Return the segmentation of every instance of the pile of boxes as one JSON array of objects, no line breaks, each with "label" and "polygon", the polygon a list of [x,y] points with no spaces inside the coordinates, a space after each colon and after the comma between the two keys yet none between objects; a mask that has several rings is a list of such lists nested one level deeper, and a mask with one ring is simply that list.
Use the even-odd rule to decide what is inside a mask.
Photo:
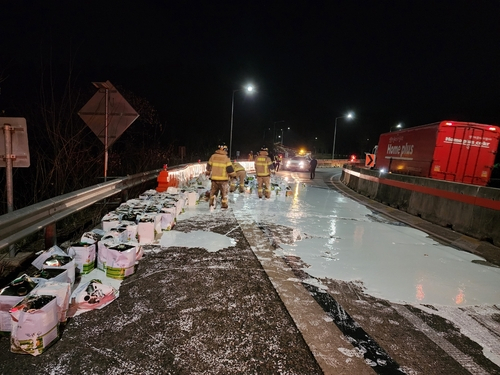
[{"label": "pile of boxes", "polygon": [[[90,310],[102,308],[118,297],[120,281],[133,274],[143,254],[143,245],[158,242],[160,233],[170,230],[175,226],[178,216],[189,206],[195,206],[208,189],[205,177],[190,181],[190,186],[183,190],[169,186],[166,192],[159,193],[154,190],[149,190],[140,195],[138,199],[131,199],[103,217],[101,222],[103,227],[83,234],[79,242],[73,243],[65,250],[55,246],[40,253],[32,264],[38,270],[31,275],[25,274],[12,281],[5,287],[0,290],[0,333],[10,334],[11,352],[25,354],[38,355],[42,353],[56,341],[60,334],[60,324],[65,323],[68,318]],[[118,287],[106,284],[100,280],[116,280]]]},{"label": "pile of boxes", "polygon": [[[139,262],[143,255],[143,245],[158,243],[162,232],[171,230],[176,224],[178,216],[188,207],[193,207],[206,197],[210,188],[210,181],[203,172],[198,177],[185,181],[186,188],[169,187],[164,193],[149,189],[136,199],[129,200],[104,216],[101,221],[102,226],[82,235],[79,242],[71,244],[65,251],[56,246],[41,252],[32,264],[38,270],[33,274],[19,277],[0,290],[0,333],[9,334],[11,339],[11,351],[17,353],[39,355],[55,342],[60,333],[59,328],[68,318],[90,310],[103,308],[119,296],[119,283],[134,273]],[[272,190],[276,195],[287,196],[291,193],[290,186],[282,180],[273,177]],[[245,183],[247,193],[255,192],[257,183],[253,176],[248,176]],[[102,280],[116,280],[116,287],[102,282]]]}]

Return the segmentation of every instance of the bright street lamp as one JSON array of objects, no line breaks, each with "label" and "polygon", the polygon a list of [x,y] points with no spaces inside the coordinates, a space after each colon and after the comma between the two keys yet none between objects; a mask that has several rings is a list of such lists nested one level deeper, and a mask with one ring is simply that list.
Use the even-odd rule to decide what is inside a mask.
[{"label": "bright street lamp", "polygon": [[398,123],[397,125],[393,126],[391,126],[389,132],[392,132],[393,127],[394,128],[399,129],[403,127],[402,123]]},{"label": "bright street lamp", "polygon": [[279,120],[281,121],[276,121],[274,122],[273,131],[273,139],[272,143],[274,144],[276,140],[276,124],[278,123],[282,123],[286,122],[283,120]]},{"label": "bright street lamp", "polygon": [[233,90],[232,95],[232,101],[231,116],[230,135],[229,153],[229,157],[231,160],[232,144],[233,122],[234,114],[234,100],[235,94],[236,92],[245,90],[249,93],[251,93],[254,91],[254,87],[251,85],[249,85],[244,88]]},{"label": "bright street lamp", "polygon": [[346,118],[350,119],[354,117],[354,114],[351,112],[347,114],[348,115],[337,117],[335,119],[334,135],[333,142],[332,159],[333,160],[334,160],[335,144],[336,140],[336,136],[337,120],[341,118]]},{"label": "bright street lamp", "polygon": [[[283,144],[284,132],[283,134],[284,129],[282,127],[281,132],[281,145],[283,145]],[[290,127],[288,127],[287,130],[290,130]]]}]

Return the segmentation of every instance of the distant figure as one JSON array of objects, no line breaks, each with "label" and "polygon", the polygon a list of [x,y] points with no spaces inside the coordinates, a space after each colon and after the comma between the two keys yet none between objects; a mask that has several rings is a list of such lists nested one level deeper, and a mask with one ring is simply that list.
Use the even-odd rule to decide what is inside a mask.
[{"label": "distant figure", "polygon": [[281,164],[281,159],[280,155],[276,155],[275,158],[275,171],[278,172]]},{"label": "distant figure", "polygon": [[249,161],[253,161],[254,158],[253,151],[250,151],[249,156],[248,154],[248,159]]},{"label": "distant figure", "polygon": [[317,159],[313,156],[310,162],[309,171],[310,169],[310,179],[314,179],[315,177],[315,170],[317,166]]}]

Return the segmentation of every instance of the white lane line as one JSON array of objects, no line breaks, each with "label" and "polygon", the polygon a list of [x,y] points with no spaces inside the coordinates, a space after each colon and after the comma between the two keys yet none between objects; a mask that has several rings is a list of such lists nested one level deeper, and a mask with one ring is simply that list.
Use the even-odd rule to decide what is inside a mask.
[{"label": "white lane line", "polygon": [[409,311],[408,309],[401,305],[391,304],[392,308],[396,310],[397,312],[411,323],[421,332],[427,336],[431,340],[472,374],[475,375],[488,375],[488,373],[481,367],[476,364],[471,357],[462,352],[449,342],[443,338],[435,331],[418,317]]}]

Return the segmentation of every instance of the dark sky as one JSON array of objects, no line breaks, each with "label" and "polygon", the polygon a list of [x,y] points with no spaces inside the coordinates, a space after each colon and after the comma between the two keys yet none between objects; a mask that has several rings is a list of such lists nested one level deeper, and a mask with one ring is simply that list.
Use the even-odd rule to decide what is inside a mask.
[{"label": "dark sky", "polygon": [[158,111],[173,141],[189,145],[193,137],[204,138],[208,142],[229,141],[232,93],[250,81],[257,87],[257,93],[249,97],[242,91],[235,92],[233,148],[245,154],[271,139],[265,128],[284,128],[284,145],[322,148],[331,153],[335,118],[353,110],[356,117],[353,121],[338,119],[336,150],[341,153],[362,152],[375,144],[379,134],[400,122],[409,127],[450,119],[500,125],[500,1],[397,0],[393,1],[350,0],[340,1],[118,1],[13,1],[1,1],[0,74],[7,78],[1,83],[0,108],[9,108],[10,100],[20,100],[19,87],[39,84],[30,80],[41,63],[41,57],[50,54],[53,65],[65,67],[54,73],[64,75],[68,66],[72,66],[79,85],[92,87],[90,82],[107,80],[149,100]]}]

